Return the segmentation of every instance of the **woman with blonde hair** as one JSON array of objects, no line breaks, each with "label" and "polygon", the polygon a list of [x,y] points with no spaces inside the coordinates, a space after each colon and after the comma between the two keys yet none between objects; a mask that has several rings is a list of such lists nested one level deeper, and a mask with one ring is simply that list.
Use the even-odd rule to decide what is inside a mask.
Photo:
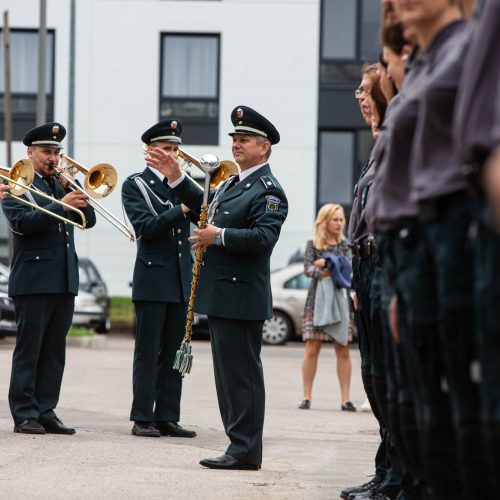
[{"label": "woman with blonde hair", "polygon": [[[345,217],[343,207],[337,204],[330,203],[322,206],[318,213],[314,227],[313,239],[307,242],[304,260],[304,274],[312,278],[308,291],[303,320],[303,339],[306,345],[302,366],[303,384],[303,399],[299,405],[299,409],[309,409],[311,405],[313,381],[316,373],[318,357],[323,343],[328,342],[333,342],[337,358],[337,375],[339,380],[341,392],[341,410],[346,411],[356,411],[355,407],[350,400],[351,363],[348,342],[348,319],[340,322],[340,328],[336,328],[334,333],[322,327],[314,326],[316,294],[319,282],[325,279],[332,280],[332,273],[326,266],[326,261],[323,255],[327,253],[351,259],[350,250],[344,235]],[[344,302],[345,310],[348,311],[348,294],[345,289],[337,289],[335,293],[342,293]]]}]

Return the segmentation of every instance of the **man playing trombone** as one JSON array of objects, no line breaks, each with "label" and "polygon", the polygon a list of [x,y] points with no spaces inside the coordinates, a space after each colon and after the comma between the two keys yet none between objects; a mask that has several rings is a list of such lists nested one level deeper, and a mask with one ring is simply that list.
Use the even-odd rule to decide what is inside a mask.
[{"label": "man playing trombone", "polygon": [[[193,438],[197,433],[179,426],[182,382],[181,375],[172,367],[176,351],[182,339],[185,326],[191,279],[192,265],[189,240],[190,221],[188,215],[189,209],[179,202],[167,185],[163,175],[158,170],[147,167],[144,171],[130,176],[122,185],[122,199],[127,214],[134,228],[137,239],[137,255],[134,268],[132,296],[136,310],[136,333],[133,370],[133,398],[130,420],[134,421],[132,435],[147,437],[171,436]],[[147,150],[156,149],[167,152],[176,158],[181,141],[182,123],[174,118],[157,123],[147,130],[141,138]]]},{"label": "man playing trombone", "polygon": [[[240,175],[231,177],[216,193],[212,193],[206,228],[195,230],[194,242],[206,251],[200,277],[195,310],[208,315],[211,337],[217,395],[224,428],[231,442],[225,454],[219,457],[203,459],[199,463],[208,468],[257,470],[261,467],[265,396],[263,373],[260,355],[264,320],[272,317],[272,301],[270,283],[270,257],[287,215],[288,203],[283,189],[271,172],[268,160],[271,153],[271,145],[280,142],[279,133],[270,121],[249,107],[239,106],[232,111],[231,119],[235,128],[230,134],[233,140],[233,155],[241,170]],[[168,151],[152,150],[147,160],[148,165],[155,167],[167,177],[175,194],[195,212],[199,212],[203,195],[183,176],[175,159]]]},{"label": "man playing trombone", "polygon": [[21,198],[16,199],[7,197],[2,203],[4,214],[13,233],[13,256],[9,281],[9,294],[14,300],[17,328],[16,346],[14,350],[9,395],[9,404],[15,424],[14,432],[33,434],[75,434],[75,429],[66,426],[59,420],[54,411],[58,401],[65,362],[65,338],[71,324],[74,310],[74,298],[78,293],[78,258],[75,250],[73,228],[74,221],[90,229],[95,223],[94,209],[88,207],[84,194],[67,189],[56,179],[54,168],[58,162],[62,141],[66,134],[65,128],[59,123],[49,123],[30,130],[22,139],[35,172],[32,188]]}]

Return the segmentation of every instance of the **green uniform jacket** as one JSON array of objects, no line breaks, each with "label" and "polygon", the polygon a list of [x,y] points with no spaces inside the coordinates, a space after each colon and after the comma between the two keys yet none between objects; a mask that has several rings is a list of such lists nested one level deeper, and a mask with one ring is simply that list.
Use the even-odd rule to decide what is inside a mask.
[{"label": "green uniform jacket", "polygon": [[[147,167],[142,173],[134,174],[126,179],[122,187],[122,200],[128,217],[133,225],[137,238],[137,253],[133,277],[132,301],[187,302],[189,298],[192,273],[192,260],[189,240],[190,220],[184,214],[178,201],[170,189],[164,185],[155,173]],[[138,187],[136,179],[143,180],[154,193],[146,189],[151,203],[151,208]],[[154,194],[167,203],[163,205]]]},{"label": "green uniform jacket", "polygon": [[[288,209],[288,203],[283,189],[271,173],[270,167],[266,164],[224,193],[221,197],[212,222],[216,227],[225,228],[223,246],[210,245],[204,255],[197,292],[195,308],[197,312],[216,317],[246,320],[264,320],[272,317],[272,299],[270,283],[270,258],[273,249],[278,240],[282,225],[286,218]],[[172,190],[185,204],[198,213],[202,202],[202,195],[187,178]],[[210,198],[214,197],[213,191]]]},{"label": "green uniform jacket", "polygon": [[[63,222],[58,219],[11,198],[2,201],[2,209],[9,225],[13,231],[13,257],[9,282],[9,295],[12,297],[29,294],[62,293],[78,294],[79,275],[78,260],[74,243],[74,226]],[[81,222],[80,216],[71,211],[64,211],[60,205],[33,193],[33,198],[38,205],[68,219]],[[52,195],[51,187],[36,173],[32,186],[47,194]],[[93,207],[86,207],[83,211],[87,220],[87,228],[93,227],[96,221]],[[56,199],[62,199],[66,194],[66,190],[55,180]],[[27,199],[25,194],[22,198]]]}]

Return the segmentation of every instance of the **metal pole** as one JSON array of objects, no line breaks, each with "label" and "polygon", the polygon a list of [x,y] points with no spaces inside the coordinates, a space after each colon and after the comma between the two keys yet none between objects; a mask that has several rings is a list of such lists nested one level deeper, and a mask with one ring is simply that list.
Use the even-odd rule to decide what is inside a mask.
[{"label": "metal pole", "polygon": [[10,168],[12,164],[12,106],[10,80],[10,35],[8,15],[8,11],[4,11],[3,22],[3,43],[4,65],[4,130],[6,146],[6,165]]},{"label": "metal pole", "polygon": [[[10,168],[12,165],[12,102],[10,82],[10,32],[8,15],[8,11],[4,11],[3,28],[4,81],[4,128],[6,147],[6,165]],[[7,229],[7,251],[9,265],[12,260],[13,250],[12,232]]]},{"label": "metal pole", "polygon": [[70,48],[69,71],[69,87],[68,120],[68,128],[67,126],[68,134],[67,140],[68,152],[68,156],[73,157],[74,155],[74,122],[75,100],[75,48],[76,16],[76,0],[71,0],[70,9]]},{"label": "metal pole", "polygon": [[46,89],[45,85],[46,79],[46,0],[40,0],[40,15],[39,38],[38,85],[37,108],[37,126],[46,123]]}]

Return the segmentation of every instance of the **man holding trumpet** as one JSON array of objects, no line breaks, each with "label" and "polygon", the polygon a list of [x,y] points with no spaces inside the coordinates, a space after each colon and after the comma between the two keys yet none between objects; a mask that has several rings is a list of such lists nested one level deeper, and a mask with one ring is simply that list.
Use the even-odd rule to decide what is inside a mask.
[{"label": "man holding trumpet", "polygon": [[[166,184],[163,174],[157,170],[147,167],[144,171],[128,177],[122,188],[122,199],[128,217],[134,228],[137,238],[137,252],[132,285],[132,297],[136,311],[136,332],[133,369],[133,400],[130,418],[133,422],[132,435],[144,437],[172,436],[190,438],[195,437],[196,433],[179,425],[182,382],[181,374],[172,368],[176,351],[181,341],[185,326],[191,278],[192,265],[189,241],[190,221],[187,206],[180,203]],[[171,119],[159,122],[144,132],[141,138],[149,153],[152,149],[164,151],[175,159],[181,142],[182,124],[179,120]]]},{"label": "man holding trumpet", "polygon": [[[14,350],[9,395],[9,404],[15,424],[14,432],[33,434],[75,434],[75,429],[65,426],[53,412],[58,402],[65,361],[65,338],[72,321],[74,309],[74,298],[78,293],[78,260],[74,244],[73,225],[65,221],[83,222],[76,208],[85,216],[87,229],[95,224],[94,210],[88,206],[85,194],[67,189],[65,180],[57,180],[54,168],[58,164],[62,141],[67,133],[60,123],[49,123],[30,130],[23,139],[35,171],[35,177],[31,188],[24,196],[33,206],[8,197],[2,203],[4,214],[13,233],[13,256],[9,281],[9,294],[14,300],[17,328],[16,346]],[[36,208],[46,209],[51,215]]]},{"label": "man holding trumpet", "polygon": [[[280,141],[279,133],[271,122],[251,108],[239,105],[230,116],[235,129],[230,134],[233,140],[233,155],[241,170],[240,175],[231,177],[219,190],[215,200],[212,192],[207,228],[195,230],[196,235],[190,239],[205,251],[197,294],[195,310],[208,315],[211,337],[217,395],[224,428],[231,442],[225,455],[201,460],[200,464],[208,468],[257,470],[261,467],[265,396],[263,373],[260,356],[263,322],[272,316],[272,301],[270,283],[270,257],[287,215],[288,203],[284,191],[271,172],[268,162],[272,145]],[[162,150],[155,149],[149,152],[147,164],[156,168],[167,177],[170,186],[181,201],[199,214],[203,196],[182,173],[174,155]]]}]

